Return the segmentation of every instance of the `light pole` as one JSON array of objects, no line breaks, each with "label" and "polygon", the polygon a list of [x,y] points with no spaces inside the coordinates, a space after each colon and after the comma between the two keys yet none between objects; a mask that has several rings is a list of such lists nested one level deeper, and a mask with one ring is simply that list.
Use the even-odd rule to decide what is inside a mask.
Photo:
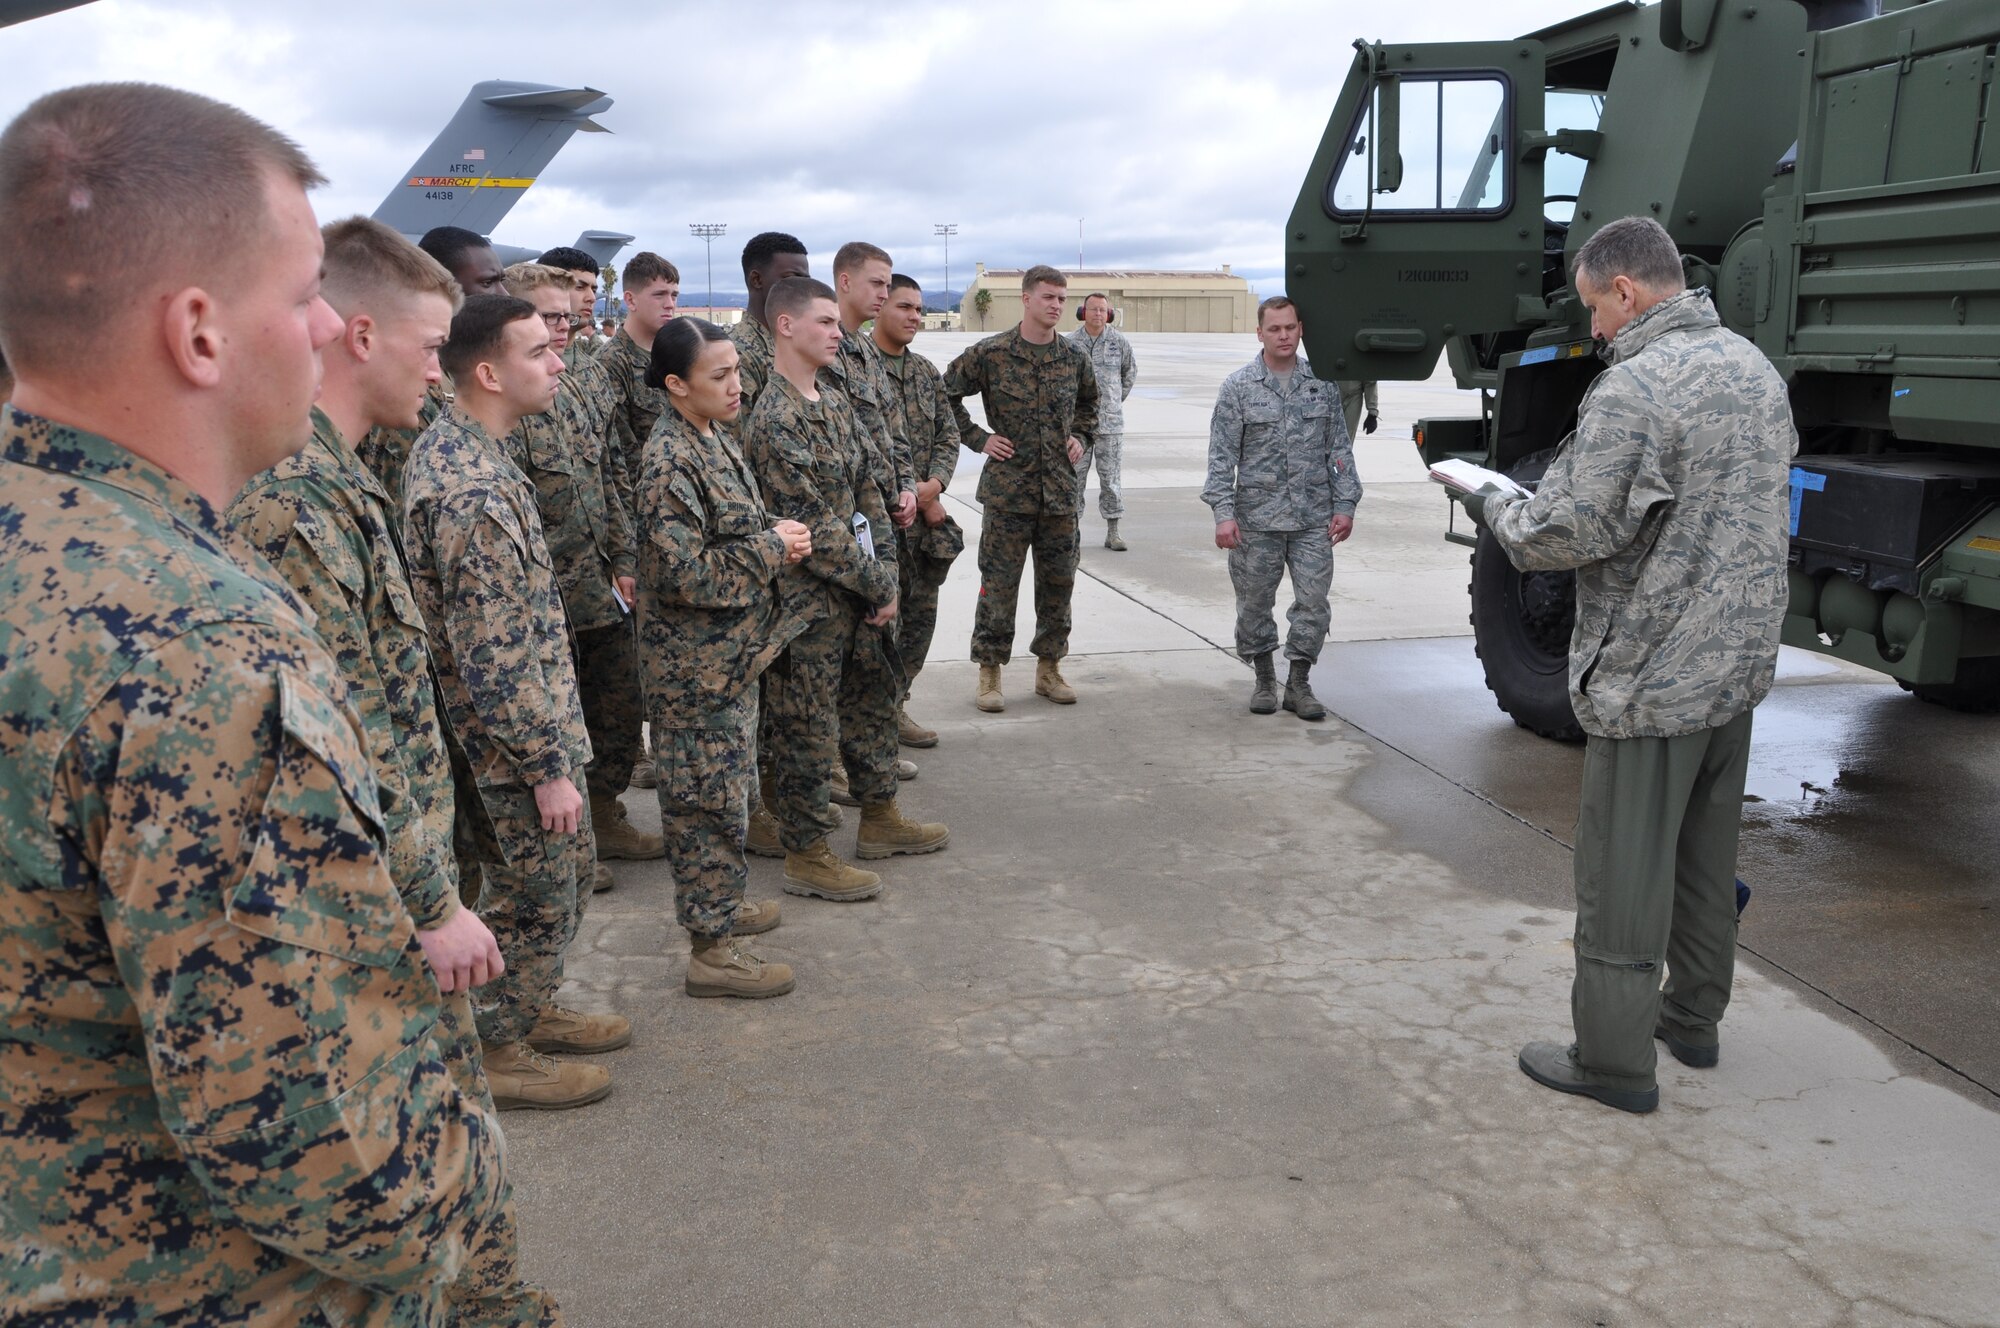
[{"label": "light pole", "polygon": [[949,274],[949,238],[959,232],[959,226],[956,224],[934,223],[934,234],[944,240],[945,293],[948,300],[950,283]]},{"label": "light pole", "polygon": [[689,227],[691,234],[704,240],[707,251],[708,290],[707,299],[707,312],[710,319],[714,319],[713,288],[712,248],[713,239],[726,234],[727,223],[691,223]]}]

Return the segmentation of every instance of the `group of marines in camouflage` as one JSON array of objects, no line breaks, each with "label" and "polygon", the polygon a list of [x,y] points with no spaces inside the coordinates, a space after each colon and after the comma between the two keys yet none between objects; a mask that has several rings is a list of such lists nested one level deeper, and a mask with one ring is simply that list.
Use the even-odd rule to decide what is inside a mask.
[{"label": "group of marines in camouflage", "polygon": [[[733,331],[674,315],[679,274],[650,253],[625,265],[625,324],[590,356],[568,345],[595,298],[596,263],[572,249],[504,269],[481,237],[444,227],[415,245],[365,217],[317,227],[305,195],[321,176],[294,143],[233,108],[166,87],[103,84],[45,96],[0,134],[0,220],[37,255],[0,273],[0,330],[19,378],[0,423],[8,483],[0,502],[1,826],[10,845],[0,966],[15,1013],[3,1044],[9,1321],[560,1323],[553,1299],[523,1279],[495,1109],[579,1107],[611,1091],[609,1071],[571,1058],[627,1045],[629,1020],[559,1006],[565,953],[611,858],[670,857],[692,996],[768,997],[793,989],[791,969],[753,954],[742,938],[780,925],[777,902],[745,900],[745,850],[784,856],[786,891],[842,902],[878,896],[882,878],[835,855],[836,796],[860,806],[857,858],[934,853],[950,832],[900,811],[901,745],[936,745],[903,707],[935,626],[937,592],[965,537],[940,503],[963,437],[986,450],[980,706],[997,710],[1023,557],[1037,551],[1037,692],[1062,704],[1081,454],[1095,431],[1097,392],[1087,357],[1053,332],[1064,279],[1030,271],[1022,329],[971,348],[943,375],[908,347],[921,325],[921,291],[873,244],[845,245],[822,286],[795,238],[766,232],[745,250],[751,315]],[[118,372],[78,377],[79,346],[21,328],[85,327]],[[663,835],[633,827],[618,797],[634,782],[657,786]],[[992,432],[974,428],[963,401],[982,393]]]}]

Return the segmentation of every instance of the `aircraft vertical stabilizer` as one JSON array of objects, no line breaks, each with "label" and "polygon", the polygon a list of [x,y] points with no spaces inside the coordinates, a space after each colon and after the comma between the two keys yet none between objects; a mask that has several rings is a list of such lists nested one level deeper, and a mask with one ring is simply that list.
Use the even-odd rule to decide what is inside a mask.
[{"label": "aircraft vertical stabilizer", "polygon": [[612,106],[612,99],[595,89],[494,80],[475,84],[450,122],[399,181],[373,215],[376,219],[414,240],[440,224],[458,226],[488,236],[575,131],[609,132],[590,118]]}]

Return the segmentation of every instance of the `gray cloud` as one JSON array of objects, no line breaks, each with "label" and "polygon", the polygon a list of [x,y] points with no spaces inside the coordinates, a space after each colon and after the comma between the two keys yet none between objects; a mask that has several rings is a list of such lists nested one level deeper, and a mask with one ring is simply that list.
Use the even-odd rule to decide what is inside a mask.
[{"label": "gray cloud", "polygon": [[685,292],[698,297],[707,282],[689,221],[728,222],[715,251],[717,289],[735,291],[740,244],[760,229],[792,230],[818,255],[853,237],[875,240],[928,285],[942,281],[943,252],[931,225],[953,221],[952,284],[963,287],[978,260],[997,267],[1076,262],[1077,218],[1085,218],[1085,261],[1092,267],[1211,267],[1224,263],[1275,291],[1282,258],[1282,229],[1359,37],[1407,40],[1504,39],[1590,7],[1581,0],[1442,0],[1399,8],[1284,0],[1261,4],[1201,2],[846,3],[842,0],[759,0],[756,4],[450,5],[361,0],[326,9],[257,0],[180,4],[105,1],[0,32],[1,118],[50,88],[103,79],[146,79],[192,88],[236,103],[294,135],[333,179],[315,202],[324,217],[371,211],[479,78],[594,85],[616,98],[604,135],[576,135],[502,224],[495,238],[528,247],[567,242],[585,227],[624,230],[682,266]]}]

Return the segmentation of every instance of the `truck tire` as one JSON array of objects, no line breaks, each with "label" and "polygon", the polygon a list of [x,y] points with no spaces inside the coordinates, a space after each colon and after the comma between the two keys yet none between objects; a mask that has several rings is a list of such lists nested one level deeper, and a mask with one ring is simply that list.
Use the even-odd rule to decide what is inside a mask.
[{"label": "truck tire", "polygon": [[[1489,531],[1481,530],[1471,557],[1470,620],[1487,687],[1495,695],[1498,706],[1519,725],[1545,737],[1570,743],[1584,738],[1568,697],[1568,662],[1575,603],[1574,572],[1519,572]],[[1508,472],[1510,477],[1532,488],[1542,477],[1556,450],[1547,449],[1524,458]]]},{"label": "truck tire", "polygon": [[1954,682],[1946,684],[1903,685],[1921,700],[1953,710],[1970,713],[1990,713],[2000,710],[2000,657],[1974,657],[1961,659]]}]

